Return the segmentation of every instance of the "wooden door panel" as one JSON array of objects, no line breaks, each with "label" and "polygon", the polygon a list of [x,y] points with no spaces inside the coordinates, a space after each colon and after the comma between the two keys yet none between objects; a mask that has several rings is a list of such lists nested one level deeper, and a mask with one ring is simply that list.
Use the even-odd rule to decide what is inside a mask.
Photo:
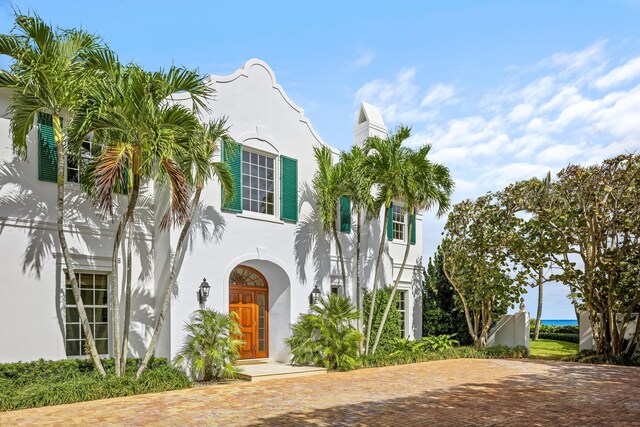
[{"label": "wooden door panel", "polygon": [[[268,344],[268,318],[265,314],[266,308],[267,293],[260,290],[250,289],[230,289],[229,298],[229,311],[238,313],[237,320],[243,335],[241,339],[244,341],[244,345],[240,347],[239,351],[241,359],[261,357],[268,357],[268,350],[265,345],[265,340]],[[263,331],[260,333],[258,322],[259,318],[259,312],[264,313],[261,315],[263,324],[266,324],[266,329],[263,325]],[[260,311],[259,303],[262,305],[262,311]],[[262,335],[262,343],[258,342]]]}]

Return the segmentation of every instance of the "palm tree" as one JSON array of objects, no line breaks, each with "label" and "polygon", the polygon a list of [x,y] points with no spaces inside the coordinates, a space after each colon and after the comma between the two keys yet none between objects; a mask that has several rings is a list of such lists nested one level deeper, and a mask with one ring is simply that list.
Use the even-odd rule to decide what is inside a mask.
[{"label": "palm tree", "polygon": [[[399,176],[399,183],[402,189],[401,195],[405,203],[404,211],[409,215],[409,219],[416,215],[418,211],[430,209],[438,205],[437,217],[442,216],[450,207],[450,198],[454,185],[447,167],[432,162],[427,159],[431,146],[426,145],[414,151],[410,151],[409,155],[403,158],[404,162],[403,169],[405,173]],[[411,243],[411,239],[407,237],[404,257],[382,317],[371,352],[375,353],[389,312],[392,304],[408,258]],[[409,220],[407,226],[407,236],[411,236],[413,220]]]},{"label": "palm tree", "polygon": [[338,253],[339,260],[341,268],[342,282],[345,289],[347,285],[346,278],[346,272],[344,262],[343,252],[336,225],[338,201],[342,195],[342,181],[344,176],[342,168],[338,165],[334,165],[332,159],[332,152],[328,146],[323,145],[319,147],[314,147],[314,153],[317,164],[317,170],[313,180],[313,185],[316,192],[318,215],[322,224],[325,233],[332,233]]},{"label": "palm tree", "polygon": [[64,230],[65,167],[67,150],[65,133],[62,128],[61,118],[64,113],[67,119],[72,119],[90,83],[91,75],[87,73],[84,57],[99,47],[98,37],[80,30],[67,30],[53,29],[38,16],[16,15],[14,34],[0,35],[0,54],[9,56],[13,61],[10,71],[0,70],[0,87],[13,89],[10,105],[12,143],[15,154],[24,159],[27,155],[27,137],[32,129],[36,115],[42,112],[52,114],[52,118],[57,156],[57,196],[56,209],[58,238],[85,337],[85,346],[98,372],[104,376],[105,372],[99,357],[79,289]]},{"label": "palm tree", "polygon": [[214,156],[219,150],[218,142],[228,139],[228,129],[226,125],[226,119],[221,119],[200,127],[194,132],[189,148],[179,163],[189,178],[195,190],[190,206],[188,218],[184,223],[177,244],[164,293],[162,306],[156,321],[155,328],[144,357],[139,366],[136,374],[136,378],[140,377],[144,371],[155,350],[169,307],[177,277],[184,254],[188,234],[192,223],[199,208],[201,194],[206,183],[216,177],[220,181],[223,193],[228,200],[232,199],[235,191],[231,172],[227,163],[214,161]]},{"label": "palm tree", "polygon": [[186,367],[193,379],[201,379],[205,381],[218,380],[222,378],[234,378],[237,372],[235,362],[239,355],[239,348],[244,342],[234,338],[242,335],[240,326],[236,319],[237,313],[224,314],[208,309],[200,309],[194,313],[192,317],[185,327],[187,334],[183,345],[173,361],[175,365]]},{"label": "palm tree", "polygon": [[[401,197],[403,193],[400,183],[406,172],[403,168],[411,150],[401,145],[410,135],[411,128],[401,125],[396,131],[384,139],[377,137],[370,137],[365,141],[364,150],[367,155],[363,165],[375,179],[378,193],[374,203],[375,212],[379,212],[382,207],[384,211],[382,226],[386,226],[390,213],[393,200]],[[385,234],[381,229],[380,243],[374,273],[374,281],[372,295],[372,303],[369,311],[365,341],[365,353],[369,355],[371,334],[378,284],[378,277],[386,238]]]},{"label": "palm tree", "polygon": [[[189,212],[190,188],[186,177],[176,160],[179,153],[189,148],[188,140],[198,125],[194,112],[205,106],[205,101],[213,92],[199,73],[172,66],[168,71],[148,72],[135,65],[122,66],[116,57],[109,52],[101,51],[89,58],[89,64],[98,74],[104,76],[100,85],[88,93],[87,98],[78,113],[78,124],[72,131],[76,145],[88,134],[94,133],[94,140],[102,143],[102,150],[85,175],[83,184],[94,197],[94,201],[103,212],[113,215],[113,192],[122,182],[126,182],[128,199],[126,208],[120,217],[113,244],[112,263],[111,308],[114,314],[112,324],[116,375],[120,377],[126,366],[127,340],[120,341],[118,259],[120,247],[127,226],[132,220],[143,181],[159,177],[169,182],[170,206],[160,223],[163,228],[186,221]],[[167,101],[175,92],[184,92],[191,96],[193,110],[178,103],[171,103]],[[131,299],[130,286],[127,286],[126,300]],[[127,334],[129,325],[124,325]]]},{"label": "palm tree", "polygon": [[361,291],[361,279],[360,274],[361,252],[361,229],[363,221],[363,213],[367,221],[374,217],[376,212],[374,199],[371,193],[373,182],[373,178],[370,172],[365,166],[366,154],[364,149],[359,146],[352,146],[350,151],[341,153],[340,163],[344,169],[343,183],[344,193],[350,200],[352,211],[356,213],[356,240],[355,244],[356,254],[356,269],[355,273],[356,299],[356,306],[360,313],[360,317],[358,321],[358,329],[362,332]]}]

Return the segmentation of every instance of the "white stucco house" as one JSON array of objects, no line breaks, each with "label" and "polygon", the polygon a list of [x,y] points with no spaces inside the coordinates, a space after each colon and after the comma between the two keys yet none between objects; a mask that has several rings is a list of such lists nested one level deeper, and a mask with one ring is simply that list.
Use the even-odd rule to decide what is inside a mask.
[{"label": "white stucco house", "polygon": [[[208,78],[217,95],[210,103],[211,113],[203,121],[226,116],[231,136],[240,146],[236,156],[222,155],[234,172],[238,189],[236,199],[223,205],[220,185],[214,181],[204,190],[202,211],[193,227],[178,279],[178,285],[156,354],[172,358],[182,344],[184,323],[198,307],[197,291],[204,277],[212,288],[206,306],[222,311],[243,311],[245,342],[241,358],[267,358],[286,362],[290,353],[284,339],[290,335],[290,325],[309,308],[309,295],[316,285],[323,293],[340,292],[355,296],[353,234],[348,208],[339,215],[339,230],[349,272],[347,284],[341,282],[336,252],[314,216],[312,180],[316,168],[312,147],[325,144],[299,106],[290,99],[267,64],[254,58],[230,75]],[[4,275],[0,283],[0,362],[71,358],[82,356],[82,338],[72,295],[66,288],[66,277],[55,228],[55,167],[52,174],[47,148],[47,117],[41,115],[30,136],[27,162],[13,158],[7,109],[11,93],[3,90],[0,94],[0,232],[0,261]],[[94,327],[99,353],[112,355],[110,326],[115,314],[109,311],[110,267],[115,221],[100,216],[79,189],[77,169],[69,162],[67,171],[66,232],[90,320]],[[151,335],[170,264],[171,252],[180,231],[161,231],[158,226],[164,194],[148,182],[138,210],[132,265],[134,289],[130,355],[140,358]],[[389,225],[375,220],[363,227],[363,274],[365,286],[372,288],[372,267],[381,233],[388,234],[384,260],[384,283],[389,283],[398,271],[407,239],[412,239],[409,260],[400,284],[404,334],[408,337],[421,337],[421,294],[422,214],[415,215],[415,236],[407,236],[407,215],[402,212],[402,201],[397,201]],[[387,130],[379,110],[365,103],[358,110],[353,143],[360,144],[370,135],[384,136]],[[125,262],[119,260],[121,281]],[[177,94],[176,102],[190,102]],[[127,196],[119,195],[121,203]]]}]

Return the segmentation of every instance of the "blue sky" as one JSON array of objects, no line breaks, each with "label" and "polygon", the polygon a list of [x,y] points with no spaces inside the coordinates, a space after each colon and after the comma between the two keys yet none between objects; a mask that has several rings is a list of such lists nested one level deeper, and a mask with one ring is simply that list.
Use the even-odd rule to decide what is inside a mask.
[{"label": "blue sky", "polygon": [[[52,1],[0,2],[0,32],[11,29],[12,7],[35,10],[45,19],[64,28],[81,26],[102,35],[124,61],[134,61],[152,70],[174,64],[200,69],[202,73],[229,74],[253,56],[268,62],[290,97],[301,106],[327,144],[346,149],[352,142],[356,110],[361,99],[380,107],[390,129],[402,123],[413,127],[412,145],[432,143],[434,159],[450,167],[457,184],[455,201],[501,188],[509,182],[560,170],[567,162],[589,164],[626,151],[640,150],[640,1],[498,1],[334,2],[218,2]],[[574,315],[563,286],[547,286],[543,319],[570,318]],[[439,240],[443,222],[427,215],[425,230],[425,259],[432,253]],[[526,298],[528,310],[535,310],[535,291]]]}]

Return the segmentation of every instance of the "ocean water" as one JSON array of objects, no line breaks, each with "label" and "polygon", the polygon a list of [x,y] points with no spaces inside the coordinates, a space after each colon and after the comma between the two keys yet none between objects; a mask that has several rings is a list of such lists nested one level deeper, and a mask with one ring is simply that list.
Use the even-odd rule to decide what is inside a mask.
[{"label": "ocean water", "polygon": [[578,323],[576,319],[542,319],[541,323],[542,325],[557,326],[569,326],[578,325]]}]

